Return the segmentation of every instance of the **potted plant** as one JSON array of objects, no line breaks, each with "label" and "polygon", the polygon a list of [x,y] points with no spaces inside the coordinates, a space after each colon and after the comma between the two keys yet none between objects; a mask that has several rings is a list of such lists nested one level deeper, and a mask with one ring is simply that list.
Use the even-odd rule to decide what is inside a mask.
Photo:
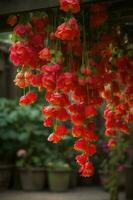
[{"label": "potted plant", "polygon": [[56,192],[62,192],[67,191],[70,185],[71,172],[72,172],[71,167],[70,160],[71,158],[67,155],[71,155],[67,153],[70,151],[72,152],[72,142],[70,137],[68,136],[67,136],[63,138],[63,142],[62,143],[58,143],[55,145],[51,145],[51,148],[49,149],[48,156],[46,160],[47,170],[48,180],[48,184],[51,191]]},{"label": "potted plant", "polygon": [[57,160],[59,161],[50,162],[47,164],[48,178],[48,182],[50,190],[54,192],[62,192],[67,191],[67,190],[69,187],[70,177],[71,173],[71,169],[69,164],[62,160]]},{"label": "potted plant", "polygon": [[14,113],[14,117],[16,114],[16,121],[17,119],[19,125],[18,128],[19,132],[18,143],[19,149],[18,147],[16,165],[18,169],[19,172],[22,189],[29,191],[30,190],[41,190],[44,188],[45,182],[45,162],[47,147],[47,143],[48,143],[46,139],[47,135],[48,135],[49,129],[45,128],[41,125],[41,119],[42,121],[41,115],[37,107],[35,106],[30,106],[26,107],[18,107],[18,109],[16,113]]},{"label": "potted plant", "polygon": [[4,190],[8,188],[10,181],[12,173],[13,165],[14,161],[14,157],[16,149],[17,133],[15,129],[14,124],[12,120],[11,113],[14,109],[15,110],[16,105],[15,101],[13,101],[5,99],[0,99],[0,190]]},{"label": "potted plant", "polygon": [[19,172],[21,184],[23,190],[32,191],[37,190],[41,190],[44,188],[45,182],[45,171],[44,162],[43,158],[44,156],[40,154],[41,155],[33,153],[34,151],[35,150],[31,148],[27,149],[29,150],[21,149],[17,152],[18,159],[16,163]]}]

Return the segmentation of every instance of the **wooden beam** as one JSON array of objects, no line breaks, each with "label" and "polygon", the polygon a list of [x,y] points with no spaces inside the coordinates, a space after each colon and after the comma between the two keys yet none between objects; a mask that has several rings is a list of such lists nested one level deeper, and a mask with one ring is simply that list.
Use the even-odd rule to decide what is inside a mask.
[{"label": "wooden beam", "polygon": [[[2,0],[2,1],[0,0],[0,15],[8,15],[13,13],[17,13],[31,11],[40,9],[56,7],[59,6],[59,0]],[[107,0],[81,0],[83,4],[84,3],[107,2]],[[108,2],[114,2],[112,3],[127,1],[125,0],[108,0]]]},{"label": "wooden beam", "polygon": [[[27,14],[27,12],[38,10],[42,10],[50,8],[58,7],[59,5],[59,0],[0,0],[0,22],[1,20],[0,27],[0,32],[8,32],[12,29],[11,28],[6,22],[8,18],[9,15],[14,14],[20,14],[22,13]],[[128,8],[132,8],[133,6],[133,0],[131,3],[131,0],[80,0],[83,6],[87,5],[85,4],[105,2],[109,3],[110,9],[119,13],[121,13],[118,11],[124,8],[125,11]]]}]

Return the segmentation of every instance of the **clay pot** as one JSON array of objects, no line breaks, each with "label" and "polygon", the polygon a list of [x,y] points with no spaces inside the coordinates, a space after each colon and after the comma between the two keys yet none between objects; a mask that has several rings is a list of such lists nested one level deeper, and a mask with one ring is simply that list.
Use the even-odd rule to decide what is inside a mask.
[{"label": "clay pot", "polygon": [[22,168],[20,169],[19,170],[20,178],[22,189],[28,191],[38,191],[43,190],[45,183],[45,169],[43,168],[33,168],[25,169],[27,168]]},{"label": "clay pot", "polygon": [[49,189],[54,192],[63,192],[67,191],[69,187],[70,179],[71,171],[69,170],[62,170],[48,169],[48,179]]}]

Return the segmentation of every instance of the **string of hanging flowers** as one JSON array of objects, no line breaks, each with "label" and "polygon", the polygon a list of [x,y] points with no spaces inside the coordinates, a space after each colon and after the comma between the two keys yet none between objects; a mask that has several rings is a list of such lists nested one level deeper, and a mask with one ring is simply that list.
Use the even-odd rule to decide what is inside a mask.
[{"label": "string of hanging flowers", "polygon": [[[79,170],[82,176],[92,176],[94,173],[93,160],[93,156],[96,152],[96,143],[99,137],[95,132],[95,126],[94,119],[97,114],[98,108],[106,101],[106,107],[104,112],[105,124],[106,128],[105,135],[109,138],[108,147],[113,148],[117,143],[117,136],[120,134],[128,134],[128,123],[133,121],[133,111],[132,107],[133,103],[133,55],[129,52],[128,45],[124,43],[123,38],[120,43],[118,38],[122,37],[118,30],[113,26],[110,25],[110,18],[107,5],[102,3],[100,4],[92,4],[87,7],[81,7],[79,0],[60,0],[60,10],[65,12],[65,17],[63,22],[56,27],[57,21],[54,19],[51,20],[46,13],[37,13],[30,15],[26,23],[21,20],[13,29],[14,44],[10,47],[10,58],[14,65],[18,67],[18,72],[14,81],[15,85],[24,90],[24,95],[20,98],[19,105],[28,105],[37,101],[37,94],[29,89],[31,86],[37,88],[39,92],[45,91],[45,98],[49,105],[42,107],[42,113],[44,117],[44,126],[53,127],[53,133],[50,134],[48,140],[54,143],[59,142],[65,135],[70,134],[77,139],[73,147],[80,154],[76,156],[76,160],[80,167]],[[72,128],[68,129],[65,125],[66,120],[71,122]],[[58,16],[63,13],[56,12]],[[51,23],[54,25],[49,29]]]}]

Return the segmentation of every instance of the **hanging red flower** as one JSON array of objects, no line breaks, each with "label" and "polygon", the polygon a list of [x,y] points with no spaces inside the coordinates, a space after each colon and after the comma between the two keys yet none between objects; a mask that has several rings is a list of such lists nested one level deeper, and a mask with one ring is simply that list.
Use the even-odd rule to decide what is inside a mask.
[{"label": "hanging red flower", "polygon": [[43,60],[50,61],[52,59],[52,55],[50,49],[49,48],[46,48],[42,49],[39,53],[39,58]]},{"label": "hanging red flower", "polygon": [[93,176],[94,172],[94,168],[92,164],[93,163],[87,163],[81,167],[80,171],[83,177],[84,175],[85,177],[88,176],[88,177]]},{"label": "hanging red flower", "polygon": [[56,31],[55,34],[56,37],[62,40],[73,40],[78,37],[80,36],[80,32],[79,27],[75,18],[73,17],[71,18],[66,22],[65,22],[59,26],[58,26]]},{"label": "hanging red flower", "polygon": [[10,47],[9,52],[10,50],[10,58],[14,65],[18,65],[16,66],[20,65],[24,67],[28,65],[33,66],[31,67],[35,67],[37,63],[36,60],[37,62],[37,51],[35,49],[31,48],[25,43],[18,42],[14,44]]},{"label": "hanging red flower", "polygon": [[35,93],[33,92],[29,92],[27,93],[25,94],[27,95],[22,96],[19,101],[19,104],[22,105],[28,105],[34,103],[37,99],[37,97]]},{"label": "hanging red flower", "polygon": [[80,11],[80,7],[79,2],[78,0],[60,0],[60,9],[66,12],[72,11],[70,12],[75,13],[76,13]]}]

